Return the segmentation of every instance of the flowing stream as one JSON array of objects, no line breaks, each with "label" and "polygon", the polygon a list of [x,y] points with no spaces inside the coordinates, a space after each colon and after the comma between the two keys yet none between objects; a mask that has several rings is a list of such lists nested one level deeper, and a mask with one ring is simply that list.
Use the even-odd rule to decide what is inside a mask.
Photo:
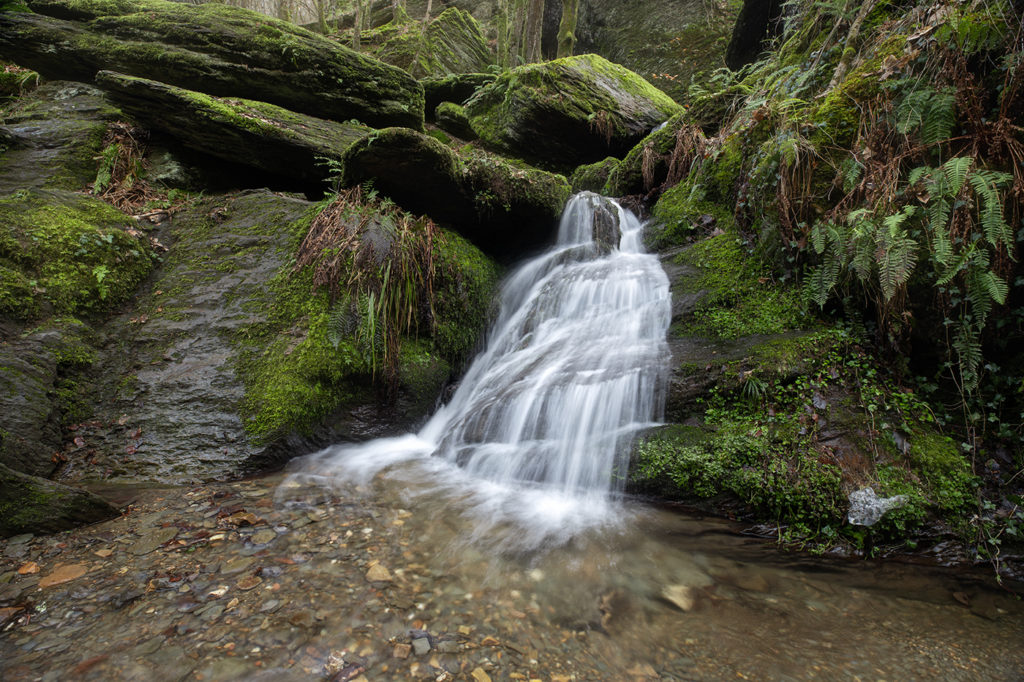
[{"label": "flowing stream", "polygon": [[494,540],[496,527],[508,528],[507,540],[521,550],[564,541],[585,527],[612,520],[611,505],[624,480],[629,448],[638,431],[656,424],[662,413],[669,352],[665,339],[670,317],[669,283],[656,257],[643,253],[640,221],[611,200],[586,191],[572,198],[560,223],[556,246],[519,268],[503,285],[499,313],[489,334],[486,348],[473,362],[450,402],[439,410],[417,434],[360,445],[332,447],[306,460],[303,474],[326,481],[365,480],[387,466],[414,458],[438,469],[439,485],[449,485],[468,495],[480,525],[477,534]]}]

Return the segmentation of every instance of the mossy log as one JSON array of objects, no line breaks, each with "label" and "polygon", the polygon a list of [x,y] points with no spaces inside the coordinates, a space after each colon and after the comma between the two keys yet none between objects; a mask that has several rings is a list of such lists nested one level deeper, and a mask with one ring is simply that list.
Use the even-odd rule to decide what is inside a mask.
[{"label": "mossy log", "polygon": [[408,211],[428,215],[436,221],[450,225],[485,252],[501,260],[509,261],[550,241],[555,224],[570,193],[565,177],[534,169],[517,167],[496,156],[479,152],[461,155],[431,137],[404,128],[390,128],[373,133],[351,147],[344,157],[343,184],[352,185],[372,180],[375,187]]},{"label": "mossy log", "polygon": [[673,100],[638,75],[597,55],[580,55],[546,63],[523,66],[501,75],[494,83],[483,88],[466,103],[467,114],[480,139],[490,148],[519,157],[545,168],[569,171],[579,165],[600,160],[608,156],[622,156],[658,124],[683,109]]},{"label": "mossy log", "polygon": [[44,533],[55,532],[108,519],[118,515],[119,511],[105,500],[89,492],[52,481],[22,473],[0,464],[0,537],[7,537],[22,533]]},{"label": "mossy log", "polygon": [[112,99],[146,126],[172,136],[188,148],[228,161],[253,167],[271,173],[286,173],[289,177],[305,181],[323,181],[332,172],[323,160],[340,160],[345,150],[371,130],[365,126],[318,119],[261,102],[215,97],[150,80],[104,71],[97,74],[97,84],[109,92]]},{"label": "mossy log", "polygon": [[340,121],[355,119],[374,125],[399,125],[420,128],[423,120],[423,88],[404,71],[362,55],[307,30],[247,10],[218,4],[191,5],[153,0],[33,0],[28,4],[37,13],[0,12],[0,57],[34,69],[47,78],[91,81],[99,70],[112,70],[221,96],[245,98],[273,103],[299,112]]}]

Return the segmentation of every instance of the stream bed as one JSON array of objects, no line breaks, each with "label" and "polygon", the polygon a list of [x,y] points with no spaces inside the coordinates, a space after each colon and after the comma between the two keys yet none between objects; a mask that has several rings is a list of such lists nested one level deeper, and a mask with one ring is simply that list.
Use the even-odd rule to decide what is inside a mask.
[{"label": "stream bed", "polygon": [[337,484],[326,489],[281,476],[196,487],[130,490],[130,513],[108,522],[51,537],[15,537],[0,543],[0,677],[4,680],[553,680],[718,680],[722,679],[1019,680],[1024,666],[1024,606],[981,573],[970,574],[908,564],[819,559],[785,552],[770,542],[742,535],[737,524],[671,513],[626,500],[609,504],[606,521],[564,543],[530,551],[514,550],[515,524],[480,532],[473,505],[451,491],[437,490],[433,473],[419,463],[405,463],[362,484]]}]

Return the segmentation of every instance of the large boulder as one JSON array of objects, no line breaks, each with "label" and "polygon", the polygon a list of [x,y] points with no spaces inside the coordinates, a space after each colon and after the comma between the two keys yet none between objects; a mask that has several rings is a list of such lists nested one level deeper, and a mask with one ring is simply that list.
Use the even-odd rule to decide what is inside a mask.
[{"label": "large boulder", "polygon": [[485,70],[496,62],[495,56],[487,45],[479,25],[470,13],[451,6],[424,26],[422,22],[411,19],[403,10],[396,10],[394,19],[387,24],[364,34],[362,39],[371,55],[385,62],[399,67],[418,77],[479,72]]},{"label": "large boulder", "polygon": [[495,82],[481,89],[465,105],[473,127],[484,144],[491,148],[550,169],[566,170],[610,156],[622,156],[657,125],[683,109],[679,105],[640,76],[597,55],[582,55],[517,68],[500,76]]},{"label": "large boulder", "polygon": [[423,120],[423,88],[404,71],[359,54],[310,31],[250,11],[218,4],[194,5],[153,0],[129,1],[77,0],[33,0],[29,4],[35,13],[0,12],[0,57],[31,68],[48,77],[90,82],[99,70],[112,70],[225,97],[237,97],[268,102],[311,115],[342,121],[357,119],[372,125],[402,125],[420,128]]},{"label": "large boulder", "polygon": [[483,250],[500,260],[512,260],[549,242],[570,191],[565,177],[531,168],[516,166],[497,156],[481,152],[471,152],[461,155],[433,138],[405,128],[391,128],[373,133],[351,147],[344,157],[343,185],[352,185],[372,180],[374,187],[411,212],[425,214],[442,223],[450,225]]},{"label": "large boulder", "polygon": [[96,80],[121,107],[144,125],[174,138],[187,148],[234,163],[253,167],[268,173],[287,175],[290,179],[308,182],[325,180],[333,171],[328,162],[338,161],[351,144],[371,130],[360,124],[335,122],[292,112],[277,106],[255,101],[216,97],[149,80],[101,70]]}]

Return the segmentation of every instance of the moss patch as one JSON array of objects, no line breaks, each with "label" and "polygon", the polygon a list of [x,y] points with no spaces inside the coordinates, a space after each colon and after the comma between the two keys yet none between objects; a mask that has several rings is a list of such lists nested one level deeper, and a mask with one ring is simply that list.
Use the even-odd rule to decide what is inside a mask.
[{"label": "moss patch", "polygon": [[692,286],[707,293],[699,303],[692,320],[679,332],[728,339],[757,334],[775,334],[814,325],[813,319],[807,314],[799,289],[792,285],[775,283],[770,270],[759,259],[748,252],[745,242],[731,231],[699,242],[678,257],[679,261],[700,268],[701,275]]},{"label": "moss patch", "polygon": [[0,199],[0,313],[22,320],[31,320],[46,312],[71,315],[85,315],[105,312],[126,301],[151,268],[155,257],[144,234],[129,226],[125,215],[100,201],[84,196],[60,192],[22,191]]}]

